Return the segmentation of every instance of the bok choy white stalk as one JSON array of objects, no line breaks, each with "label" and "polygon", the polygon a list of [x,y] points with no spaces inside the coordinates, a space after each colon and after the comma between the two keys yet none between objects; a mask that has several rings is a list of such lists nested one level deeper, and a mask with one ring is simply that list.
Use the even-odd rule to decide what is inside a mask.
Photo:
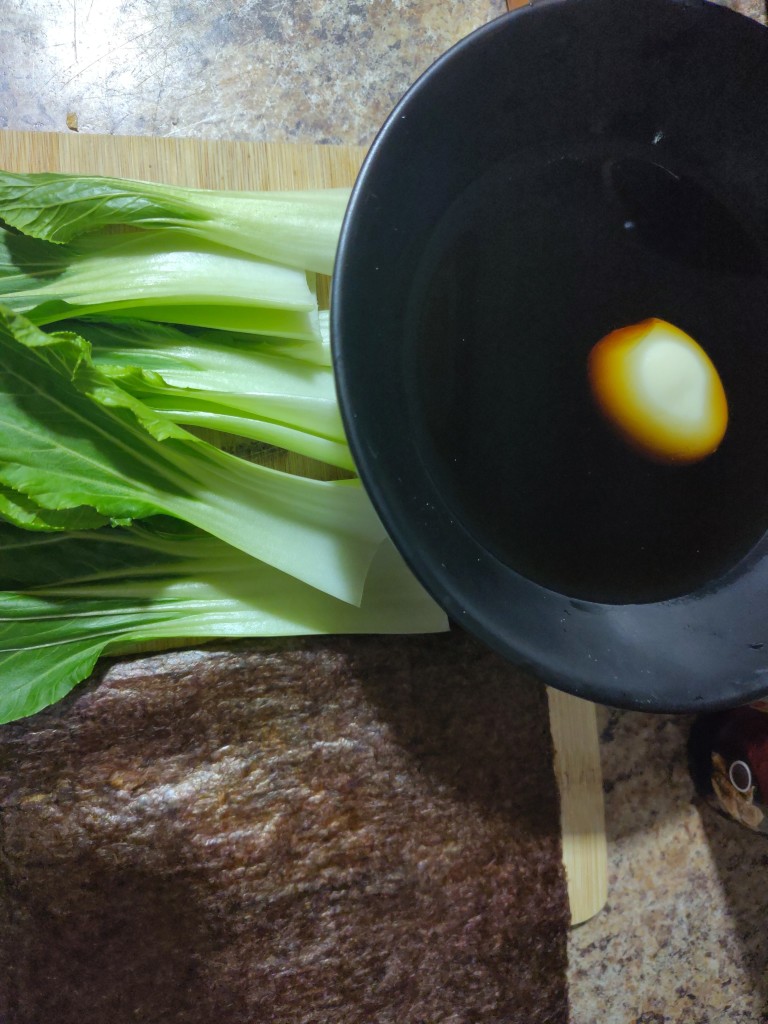
[{"label": "bok choy white stalk", "polygon": [[321,361],[324,357],[314,286],[314,275],[261,260],[245,254],[195,242],[183,234],[166,235],[161,232],[92,235],[72,245],[58,245],[0,230],[0,301],[41,326],[69,318],[109,313],[119,316],[216,328],[306,342],[300,354]]},{"label": "bok choy white stalk", "polygon": [[113,323],[88,323],[60,323],[59,328],[71,327],[91,343],[93,362],[124,389],[164,416],[181,425],[216,430],[267,443],[352,472],[355,468],[344,435],[331,368],[307,362],[267,344],[244,345],[242,336],[222,331],[182,329],[168,325],[136,321]]}]

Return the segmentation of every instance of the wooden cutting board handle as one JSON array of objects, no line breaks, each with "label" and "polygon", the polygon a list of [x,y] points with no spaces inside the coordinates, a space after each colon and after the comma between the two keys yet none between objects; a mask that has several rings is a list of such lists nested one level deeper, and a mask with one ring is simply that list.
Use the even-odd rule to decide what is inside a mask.
[{"label": "wooden cutting board handle", "polygon": [[555,754],[555,772],[560,793],[563,858],[566,874],[572,925],[578,925],[596,915],[603,907],[607,899],[608,885],[604,803],[596,706],[589,702],[550,688],[548,694],[550,726]]}]

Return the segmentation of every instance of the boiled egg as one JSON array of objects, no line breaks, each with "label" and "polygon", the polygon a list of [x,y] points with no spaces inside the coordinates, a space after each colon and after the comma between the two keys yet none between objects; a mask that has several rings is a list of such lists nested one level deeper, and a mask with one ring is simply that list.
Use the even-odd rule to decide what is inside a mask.
[{"label": "boiled egg", "polygon": [[650,318],[639,323],[612,331],[595,344],[588,356],[589,381],[594,400],[608,421],[625,441],[636,450],[655,461],[690,464],[702,460],[716,450],[724,437],[728,422],[728,405],[722,382],[714,364],[700,345],[686,333],[669,322],[656,318]]}]

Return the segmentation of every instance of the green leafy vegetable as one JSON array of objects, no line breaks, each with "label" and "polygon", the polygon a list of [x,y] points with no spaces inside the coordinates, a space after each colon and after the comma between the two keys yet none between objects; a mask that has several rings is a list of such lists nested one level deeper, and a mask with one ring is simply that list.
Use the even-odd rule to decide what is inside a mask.
[{"label": "green leafy vegetable", "polygon": [[382,543],[371,565],[361,605],[358,609],[315,590],[186,524],[162,518],[126,529],[109,529],[73,534],[35,534],[0,524],[0,723],[33,713],[60,698],[90,673],[99,655],[165,639],[181,640],[328,633],[365,633],[432,632],[446,629],[445,617],[413,578],[389,541]]},{"label": "green leafy vegetable", "polygon": [[319,481],[289,474],[240,460],[195,437],[124,391],[92,363],[87,342],[73,334],[44,334],[24,319],[0,308],[0,482],[47,510],[77,509],[86,505],[117,524],[161,513],[177,516],[321,590],[352,603],[359,603],[368,566],[385,533],[357,480]]},{"label": "green leafy vegetable", "polygon": [[325,354],[319,323],[313,279],[302,271],[262,261],[245,254],[197,243],[185,235],[142,232],[93,236],[66,247],[0,230],[0,301],[41,326],[65,319],[108,312],[123,316],[218,328],[313,343],[302,347],[302,354],[323,361]]},{"label": "green leafy vegetable", "polygon": [[[327,310],[318,309],[316,274],[330,274],[349,192],[221,193],[105,178],[0,174],[0,291],[0,722],[35,713],[61,697],[89,674],[100,655],[198,639],[325,633],[427,632],[448,628],[445,617],[397,555],[356,476],[336,401]],[[274,458],[271,469],[222,450],[255,444]]]},{"label": "green leafy vegetable", "polygon": [[115,323],[71,323],[92,346],[93,360],[115,383],[176,423],[216,430],[264,442],[350,471],[354,470],[338,407],[332,370],[277,351],[269,345],[244,345],[242,336],[220,331],[194,331],[138,321]]},{"label": "green leafy vegetable", "polygon": [[0,484],[0,521],[7,521],[30,530],[78,530],[93,529],[108,524],[108,519],[86,506],[61,510],[43,509],[32,500],[19,492]]},{"label": "green leafy vegetable", "polygon": [[339,230],[350,195],[348,188],[282,192],[233,192],[201,190],[122,179],[51,174],[17,174],[0,171],[0,210],[4,221],[29,236],[63,244],[84,233],[118,224],[144,228],[162,228],[164,234],[173,235],[178,231],[291,267],[296,267],[329,275],[332,271]]}]

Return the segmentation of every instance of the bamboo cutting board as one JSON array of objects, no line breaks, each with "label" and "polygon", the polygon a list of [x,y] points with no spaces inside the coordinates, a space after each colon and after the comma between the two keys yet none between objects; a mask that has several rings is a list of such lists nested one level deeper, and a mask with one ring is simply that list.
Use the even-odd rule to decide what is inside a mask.
[{"label": "bamboo cutting board", "polygon": [[[16,171],[56,171],[130,177],[195,187],[244,190],[336,187],[352,185],[365,152],[359,147],[266,143],[206,142],[199,140],[16,132],[0,130],[0,168]],[[555,769],[560,790],[563,851],[573,925],[587,920],[601,909],[607,896],[607,861],[600,762],[595,707],[588,703],[550,689],[548,696],[551,728],[555,749]]]}]

